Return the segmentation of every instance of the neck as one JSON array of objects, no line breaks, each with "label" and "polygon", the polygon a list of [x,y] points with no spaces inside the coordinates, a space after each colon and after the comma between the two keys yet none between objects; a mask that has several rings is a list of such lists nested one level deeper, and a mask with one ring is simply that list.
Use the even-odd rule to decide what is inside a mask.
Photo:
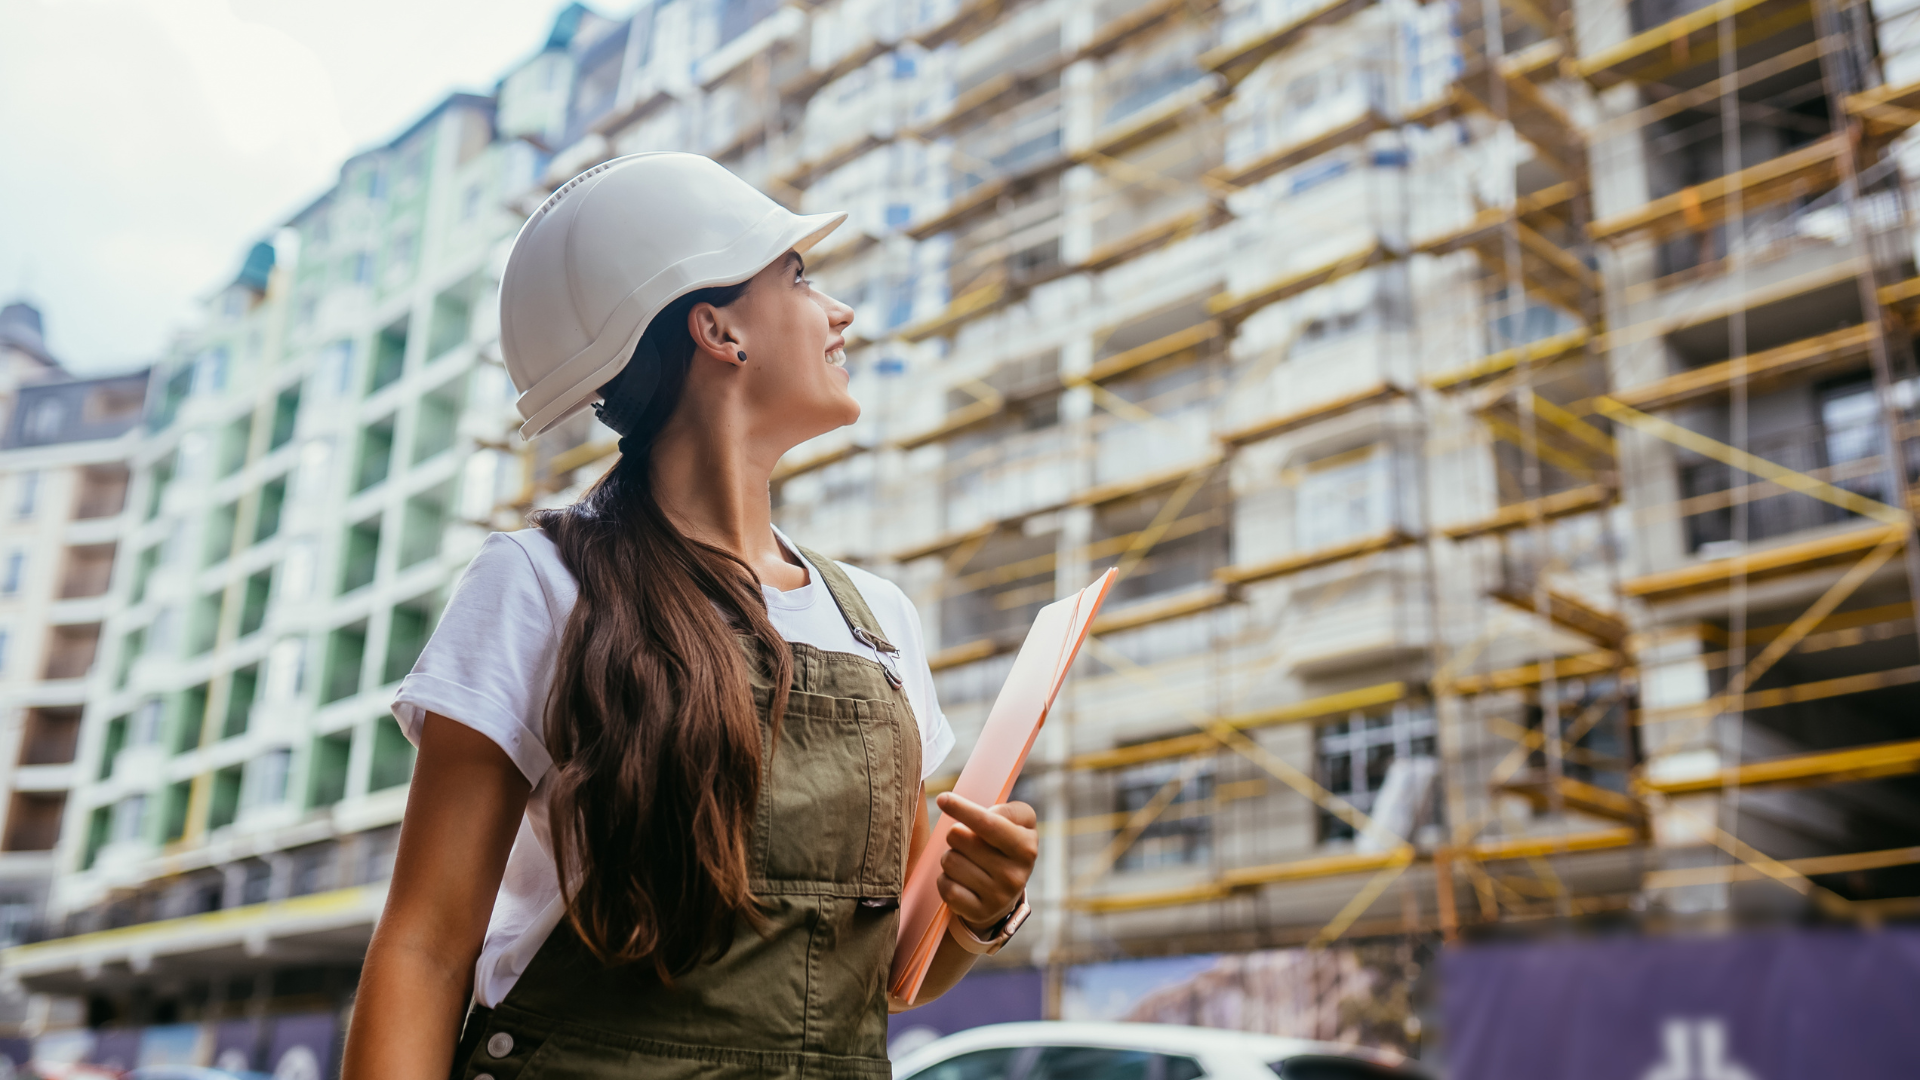
[{"label": "neck", "polygon": [[791,567],[772,533],[769,484],[772,471],[786,447],[762,446],[731,408],[701,408],[698,399],[689,394],[656,439],[651,456],[653,487],[661,508],[683,535],[733,554],[755,570],[765,582],[778,585],[782,569]]}]

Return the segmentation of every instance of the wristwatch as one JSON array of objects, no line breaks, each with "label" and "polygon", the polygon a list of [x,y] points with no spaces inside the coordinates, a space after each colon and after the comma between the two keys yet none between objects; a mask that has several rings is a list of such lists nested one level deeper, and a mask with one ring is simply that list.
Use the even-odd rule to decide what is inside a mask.
[{"label": "wristwatch", "polygon": [[1011,911],[989,928],[987,936],[983,937],[974,931],[964,920],[955,915],[949,920],[949,935],[965,950],[976,955],[992,955],[999,952],[1032,913],[1024,889]]}]

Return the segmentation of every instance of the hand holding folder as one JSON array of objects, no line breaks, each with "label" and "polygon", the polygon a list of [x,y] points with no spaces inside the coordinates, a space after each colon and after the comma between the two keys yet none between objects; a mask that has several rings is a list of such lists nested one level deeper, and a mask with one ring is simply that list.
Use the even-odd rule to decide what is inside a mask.
[{"label": "hand holding folder", "polygon": [[[1074,659],[1117,572],[1110,568],[1083,591],[1044,607],[1034,621],[953,791],[986,808],[1006,801]],[[953,916],[935,888],[954,819],[943,816],[910,872],[902,900],[899,936],[889,978],[892,996],[913,1003]]]}]

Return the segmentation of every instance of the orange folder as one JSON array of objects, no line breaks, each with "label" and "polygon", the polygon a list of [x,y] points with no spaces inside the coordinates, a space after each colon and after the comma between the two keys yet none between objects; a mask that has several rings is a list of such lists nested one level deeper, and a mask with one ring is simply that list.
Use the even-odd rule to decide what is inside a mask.
[{"label": "orange folder", "polygon": [[[1110,568],[1083,591],[1042,608],[1030,629],[953,790],[957,794],[985,807],[1006,801],[1097,612],[1118,572]],[[935,888],[953,819],[943,814],[909,875],[902,899],[899,936],[890,971],[889,991],[900,1000],[914,1002],[950,922],[951,912]]]}]

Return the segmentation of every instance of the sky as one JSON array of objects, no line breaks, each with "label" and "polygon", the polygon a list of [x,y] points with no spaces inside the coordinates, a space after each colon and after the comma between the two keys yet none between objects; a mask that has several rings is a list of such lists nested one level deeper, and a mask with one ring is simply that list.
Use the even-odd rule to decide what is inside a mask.
[{"label": "sky", "polygon": [[173,335],[198,319],[198,302],[233,278],[249,246],[333,184],[341,161],[359,149],[386,142],[453,89],[489,91],[500,74],[543,44],[558,0],[0,0],[0,305],[23,297],[42,309],[51,352],[77,375],[126,370],[160,359]]}]

